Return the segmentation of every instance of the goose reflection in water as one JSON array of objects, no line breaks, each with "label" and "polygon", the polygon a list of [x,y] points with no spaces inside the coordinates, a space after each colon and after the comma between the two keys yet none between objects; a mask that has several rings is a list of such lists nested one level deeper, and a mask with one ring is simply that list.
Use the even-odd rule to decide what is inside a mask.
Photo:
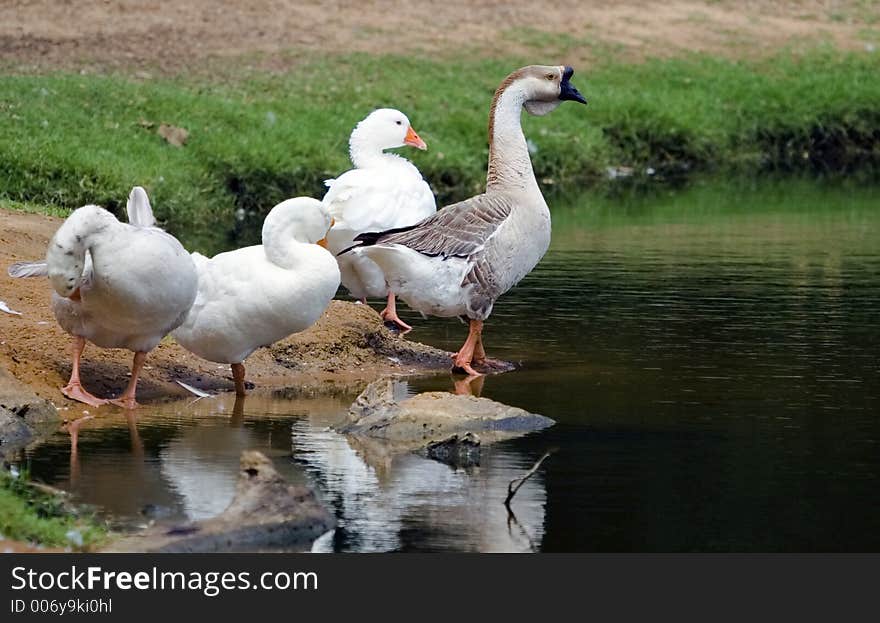
[{"label": "goose reflection in water", "polygon": [[[181,499],[186,518],[194,520],[206,519],[222,512],[232,499],[239,474],[239,457],[243,451],[255,449],[269,457],[280,474],[293,483],[305,482],[302,470],[290,461],[290,422],[310,414],[343,413],[350,402],[336,397],[298,397],[285,392],[264,394],[257,393],[233,399],[229,394],[199,400],[188,409],[188,413],[199,417],[199,425],[183,428],[159,452],[162,474]],[[214,425],[205,425],[208,417]]]},{"label": "goose reflection in water", "polygon": [[[271,394],[251,396],[247,403],[231,395],[145,405],[136,416],[113,413],[73,421],[61,432],[40,447],[40,464],[36,465],[39,479],[74,493],[79,501],[94,506],[125,523],[140,524],[149,519],[204,519],[223,511],[233,497],[241,452],[245,449],[257,449],[273,459],[280,473],[293,482],[303,481],[302,469],[290,462],[289,424],[293,417],[303,417],[309,409],[343,411],[349,403],[338,399],[280,399]],[[246,417],[245,404],[251,416]]]},{"label": "goose reflection in water", "polygon": [[[272,399],[255,394],[235,403],[229,423],[240,428],[198,426],[183,430],[160,451],[162,473],[181,499],[187,518],[198,519],[221,513],[233,495],[237,473],[237,457],[244,448],[259,448],[271,455],[279,471],[290,481],[311,483],[341,522],[332,549],[366,551],[391,551],[401,549],[487,551],[532,551],[541,545],[546,494],[540,473],[529,480],[519,491],[515,503],[516,516],[512,522],[503,503],[509,481],[522,475],[530,467],[529,460],[503,445],[484,447],[480,467],[459,470],[415,454],[390,452],[380,441],[359,442],[336,432],[331,428],[344,422],[351,396]],[[241,422],[256,423],[272,412],[289,416],[261,433]],[[406,382],[396,382],[395,399],[400,400],[412,395]],[[217,410],[225,407],[225,397],[218,396],[199,407]],[[483,379],[477,379],[474,385],[457,387],[470,393],[479,392]]]},{"label": "goose reflection in water", "polygon": [[[71,492],[80,500],[100,508],[111,510],[113,515],[128,520],[141,519],[146,506],[158,508],[175,508],[178,502],[164,482],[156,464],[149,456],[139,431],[137,416],[132,412],[98,416],[87,415],[68,422],[64,428],[69,435],[69,469],[66,480],[52,483]],[[151,500],[147,506],[144,500]]]},{"label": "goose reflection in water", "polygon": [[[457,468],[415,454],[390,452],[380,440],[366,440],[346,437],[310,418],[293,422],[293,457],[305,466],[323,493],[325,501],[335,509],[339,522],[336,539],[336,549],[365,551],[427,550],[514,552],[536,551],[543,537],[546,493],[542,477],[539,472],[522,486],[513,504],[516,514],[511,518],[503,503],[509,481],[521,476],[531,465],[530,460],[503,443],[484,447],[479,467]],[[456,393],[481,391],[483,379],[476,387],[456,384]],[[409,394],[406,382],[397,382],[395,395]]]},{"label": "goose reflection in water", "polygon": [[[351,392],[316,396],[294,391],[256,394],[235,401],[232,395],[151,405],[142,409],[138,416],[115,414],[70,423],[70,471],[57,472],[50,482],[74,492],[80,500],[142,525],[145,520],[203,519],[222,513],[234,495],[241,451],[255,448],[270,457],[278,470],[289,482],[311,484],[339,519],[339,528],[329,548],[348,551],[440,550],[473,551],[532,551],[540,547],[544,532],[546,493],[541,471],[524,484],[513,503],[516,518],[510,518],[503,503],[508,483],[529,469],[532,460],[506,443],[484,446],[479,467],[455,468],[419,455],[394,450],[379,440],[360,440],[337,433],[334,428],[347,421],[347,410],[355,395]],[[479,395],[484,378],[468,383],[450,382],[449,390]],[[395,400],[402,400],[414,394],[406,382],[395,383]],[[56,440],[58,457],[67,460],[66,434]]]},{"label": "goose reflection in water", "polygon": [[243,426],[245,398],[240,396],[235,399],[228,426],[199,427],[188,429],[168,443],[160,452],[161,472],[181,498],[186,517],[192,520],[206,519],[221,513],[230,502],[238,476],[237,459],[243,451],[253,448],[255,443],[251,432]]},{"label": "goose reflection in water", "polygon": [[454,388],[453,393],[457,395],[470,395],[476,397],[481,397],[485,381],[485,376],[481,376],[476,377],[454,378],[453,383]]}]

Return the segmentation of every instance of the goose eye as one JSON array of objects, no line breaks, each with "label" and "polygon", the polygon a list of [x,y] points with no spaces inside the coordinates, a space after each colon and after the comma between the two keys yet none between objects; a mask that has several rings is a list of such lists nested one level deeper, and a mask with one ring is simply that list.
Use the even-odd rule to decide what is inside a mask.
[{"label": "goose eye", "polygon": [[396,124],[400,126],[401,124],[402,126],[402,121],[398,120],[397,119]]},{"label": "goose eye", "polygon": [[554,80],[555,76],[554,74],[550,73],[546,75],[546,76],[548,80]]}]

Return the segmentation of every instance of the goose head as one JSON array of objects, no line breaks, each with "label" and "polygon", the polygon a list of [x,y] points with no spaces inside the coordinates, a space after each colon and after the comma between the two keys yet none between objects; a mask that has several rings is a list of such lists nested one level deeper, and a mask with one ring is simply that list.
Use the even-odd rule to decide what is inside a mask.
[{"label": "goose head", "polygon": [[78,291],[84,280],[84,268],[86,264],[86,251],[91,249],[94,244],[102,239],[113,237],[118,231],[119,222],[113,214],[96,205],[86,205],[75,210],[55,233],[48,246],[46,257],[49,281],[59,296],[78,299]]},{"label": "goose head", "polygon": [[332,219],[329,213],[321,201],[310,197],[298,197],[283,201],[274,207],[265,218],[262,231],[263,244],[267,247],[277,244],[283,245],[288,244],[291,239],[301,244],[320,244],[325,238],[332,224]]},{"label": "goose head", "polygon": [[508,90],[514,90],[518,92],[525,108],[532,115],[541,116],[550,112],[564,101],[572,101],[587,104],[586,100],[570,82],[574,70],[568,66],[553,66],[533,65],[519,69],[508,76],[499,88],[497,94],[499,95]]},{"label": "goose head", "polygon": [[350,149],[353,160],[367,152],[377,155],[386,150],[406,146],[411,146],[423,150],[427,149],[427,145],[418,135],[412,127],[406,115],[395,109],[382,108],[372,112],[356,126],[351,135],[350,142]]}]

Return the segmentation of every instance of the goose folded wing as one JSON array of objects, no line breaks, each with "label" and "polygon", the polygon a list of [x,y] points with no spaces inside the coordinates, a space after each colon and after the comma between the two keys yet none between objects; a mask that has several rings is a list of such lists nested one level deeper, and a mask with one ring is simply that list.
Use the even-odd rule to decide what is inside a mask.
[{"label": "goose folded wing", "polygon": [[379,244],[385,245],[392,244],[403,245],[424,255],[432,256],[468,258],[481,252],[488,241],[510,214],[511,206],[504,196],[495,196],[479,195],[440,210],[435,214],[412,226],[374,234],[364,234],[354,239],[366,245]]}]

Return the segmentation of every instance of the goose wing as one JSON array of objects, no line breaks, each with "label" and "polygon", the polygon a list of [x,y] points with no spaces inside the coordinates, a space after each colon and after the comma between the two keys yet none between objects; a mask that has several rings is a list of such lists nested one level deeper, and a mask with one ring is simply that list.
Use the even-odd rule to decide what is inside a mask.
[{"label": "goose wing", "polygon": [[467,291],[468,308],[473,317],[484,318],[489,315],[496,299],[505,291],[505,272],[509,270],[509,262],[499,247],[489,243],[511,215],[512,204],[506,196],[483,194],[445,208],[414,226],[375,234],[364,234],[354,239],[365,245],[401,245],[428,257],[459,258],[467,262],[468,268],[459,286]]},{"label": "goose wing", "polygon": [[421,178],[415,179],[403,178],[399,175],[376,175],[376,171],[355,169],[325,183],[330,187],[322,201],[340,228],[357,233],[381,230],[412,224],[432,213],[435,209],[434,198],[427,184]]},{"label": "goose wing", "polygon": [[363,246],[396,244],[405,246],[426,256],[456,257],[477,260],[474,256],[482,253],[487,243],[509,216],[511,212],[511,205],[505,196],[482,194],[444,208],[415,225],[376,233],[366,233],[356,237],[354,241],[361,242]]}]

